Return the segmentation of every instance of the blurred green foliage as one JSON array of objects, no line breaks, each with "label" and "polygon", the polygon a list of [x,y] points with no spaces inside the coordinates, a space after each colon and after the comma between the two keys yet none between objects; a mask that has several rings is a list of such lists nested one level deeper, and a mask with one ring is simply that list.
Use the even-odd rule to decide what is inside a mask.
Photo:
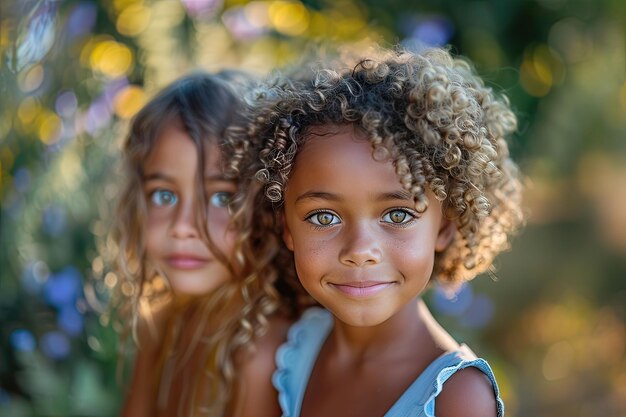
[{"label": "blurred green foliage", "polygon": [[97,306],[106,303],[107,288],[116,277],[105,274],[98,246],[106,232],[111,199],[116,196],[117,151],[128,120],[155,90],[191,69],[236,67],[264,74],[276,67],[294,65],[312,46],[339,45],[359,49],[373,42],[410,48],[449,44],[454,52],[470,57],[488,84],[507,93],[519,115],[520,129],[510,148],[527,176],[528,228],[513,241],[513,250],[498,259],[496,276],[481,277],[452,295],[434,289],[426,298],[445,326],[491,361],[501,385],[509,416],[626,416],[626,215],[626,62],[625,51],[626,3],[620,0],[399,1],[363,0],[254,1],[234,0],[18,0],[0,2],[0,414],[4,416],[63,415],[116,415],[123,392],[116,379],[116,335]]}]

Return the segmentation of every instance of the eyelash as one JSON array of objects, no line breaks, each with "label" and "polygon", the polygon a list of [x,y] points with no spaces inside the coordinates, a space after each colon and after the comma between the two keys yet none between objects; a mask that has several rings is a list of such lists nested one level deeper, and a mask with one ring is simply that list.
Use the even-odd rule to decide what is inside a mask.
[{"label": "eyelash", "polygon": [[[339,216],[332,212],[327,210],[317,210],[308,214],[305,218],[306,221],[310,223],[315,230],[323,230],[335,225],[341,223]],[[311,219],[315,216],[322,213],[326,213],[329,214],[338,219],[339,219],[339,222],[326,225],[318,224],[312,222]]]},{"label": "eyelash", "polygon": [[385,223],[390,225],[393,227],[405,228],[412,224],[418,217],[417,213],[412,210],[406,208],[398,207],[397,208],[393,208],[387,211],[383,214],[383,218],[389,215],[394,212],[402,212],[408,215],[410,217],[407,221],[400,223],[396,223],[392,221],[385,221]]},{"label": "eyelash", "polygon": [[[233,196],[233,193],[228,191],[218,191],[209,194],[208,197],[209,204],[215,207],[219,208],[223,208],[228,207],[228,205]],[[219,196],[223,196],[226,195],[227,197],[227,201],[222,206],[222,202],[214,200],[215,199],[221,197]]]},{"label": "eyelash", "polygon": [[[323,230],[335,225],[341,223],[340,217],[336,214],[330,211],[326,210],[319,210],[309,213],[304,219],[311,224],[315,230]],[[397,223],[392,221],[388,221],[382,220],[382,222],[393,227],[405,228],[412,224],[418,217],[417,213],[413,211],[406,208],[396,207],[398,208],[393,208],[385,212],[382,217],[383,219],[387,216],[394,212],[402,212],[406,214],[409,218],[405,222]],[[339,220],[338,222],[325,225],[319,224],[314,223],[312,220],[315,216],[322,213],[326,213],[331,215]]]},{"label": "eyelash", "polygon": [[[170,207],[176,205],[178,202],[178,197],[175,192],[167,189],[162,188],[158,188],[149,192],[148,195],[149,203],[157,207]],[[154,200],[156,197],[162,194],[167,194],[171,196],[172,200],[170,203],[160,203]]]}]

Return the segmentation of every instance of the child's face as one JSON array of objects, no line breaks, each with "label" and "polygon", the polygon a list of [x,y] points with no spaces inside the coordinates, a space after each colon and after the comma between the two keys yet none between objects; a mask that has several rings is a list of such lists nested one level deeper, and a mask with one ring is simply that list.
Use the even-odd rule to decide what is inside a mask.
[{"label": "child's face", "polygon": [[[391,160],[381,162],[373,160],[371,144],[362,133],[349,126],[327,126],[313,129],[308,140],[300,150],[286,188],[284,209],[285,225],[284,238],[287,245],[294,253],[296,269],[303,286],[313,297],[343,322],[355,326],[374,326],[392,317],[421,293],[429,281],[433,268],[435,251],[444,250],[449,240],[445,231],[447,222],[442,221],[441,204],[429,193],[429,208],[419,217],[415,210],[412,196],[402,187]],[[315,135],[330,132],[324,136]]]},{"label": "child's face", "polygon": [[[147,227],[145,241],[148,259],[165,274],[175,294],[180,295],[199,295],[209,293],[231,278],[231,273],[212,253],[203,239],[197,220],[196,172],[197,168],[197,148],[178,121],[167,124],[162,130],[144,166],[144,190],[148,206]],[[220,153],[216,144],[206,148],[204,184],[208,200],[207,217],[210,236],[215,245],[227,258],[231,257],[234,241],[234,233],[229,227],[228,200],[235,191],[235,183],[224,179],[220,167]]]}]

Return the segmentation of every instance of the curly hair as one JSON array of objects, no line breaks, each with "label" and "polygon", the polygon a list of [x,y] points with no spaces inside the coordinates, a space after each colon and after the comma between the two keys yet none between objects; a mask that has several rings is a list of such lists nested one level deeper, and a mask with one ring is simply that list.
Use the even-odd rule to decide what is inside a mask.
[{"label": "curly hair", "polygon": [[268,199],[275,204],[283,203],[284,193],[298,150],[310,137],[311,128],[322,125],[352,124],[362,130],[371,144],[373,159],[381,161],[391,158],[402,186],[413,195],[416,210],[421,213],[428,209],[427,186],[442,204],[446,217],[455,222],[457,229],[453,241],[445,251],[436,256],[433,276],[443,283],[456,284],[472,278],[490,267],[495,256],[510,245],[508,237],[524,222],[521,204],[522,187],[517,166],[510,158],[506,138],[516,130],[517,120],[506,97],[497,95],[487,87],[467,62],[442,49],[430,49],[417,54],[400,50],[378,52],[374,58],[364,59],[347,69],[319,69],[309,80],[268,83],[259,98],[273,100],[251,115],[247,131],[232,145],[233,153],[227,169],[238,173],[245,163],[249,164]]},{"label": "curly hair", "polygon": [[[197,225],[207,225],[206,214],[207,198],[202,176],[205,164],[205,148],[215,141],[221,148],[227,126],[233,123],[244,94],[252,85],[252,79],[240,72],[226,71],[217,74],[195,73],[177,80],[154,97],[134,118],[124,145],[123,153],[127,178],[119,199],[114,226],[105,249],[114,255],[113,271],[117,277],[111,298],[110,307],[120,328],[120,347],[124,347],[132,334],[138,344],[136,333],[142,306],[156,305],[170,294],[166,282],[149,266],[144,243],[147,204],[143,189],[143,166],[154,146],[160,132],[167,123],[178,119],[198,150],[198,173],[196,177],[196,193],[198,197]],[[249,237],[245,230],[237,239],[233,264],[216,247],[206,226],[198,227],[204,240],[216,258],[230,269],[234,277],[210,295],[199,297],[187,310],[187,316],[174,318],[169,324],[165,336],[166,347],[158,365],[162,369],[160,392],[171,390],[172,378],[164,365],[169,362],[175,373],[197,348],[203,354],[204,369],[197,369],[197,374],[184,388],[178,403],[179,414],[190,415],[199,414],[221,416],[227,410],[237,383],[235,376],[236,351],[248,348],[253,340],[266,331],[268,319],[278,308],[278,294],[274,286],[278,272],[274,264],[272,242],[251,247],[243,242]],[[181,347],[176,341],[181,327],[190,321],[189,315],[200,323],[191,344]],[[202,377],[209,386],[209,394],[198,393]],[[202,333],[210,323],[210,334]]]}]

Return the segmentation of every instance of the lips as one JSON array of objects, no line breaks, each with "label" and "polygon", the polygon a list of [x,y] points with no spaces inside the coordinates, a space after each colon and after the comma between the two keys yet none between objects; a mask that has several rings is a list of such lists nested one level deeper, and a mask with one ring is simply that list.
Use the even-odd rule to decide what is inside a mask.
[{"label": "lips", "polygon": [[375,295],[394,285],[394,282],[382,281],[357,281],[353,282],[350,282],[338,284],[339,283],[331,283],[330,285],[339,291],[347,295],[354,297],[367,297]]},{"label": "lips", "polygon": [[171,267],[176,269],[189,270],[198,269],[206,265],[211,260],[204,257],[191,254],[174,254],[166,258],[167,264]]}]

